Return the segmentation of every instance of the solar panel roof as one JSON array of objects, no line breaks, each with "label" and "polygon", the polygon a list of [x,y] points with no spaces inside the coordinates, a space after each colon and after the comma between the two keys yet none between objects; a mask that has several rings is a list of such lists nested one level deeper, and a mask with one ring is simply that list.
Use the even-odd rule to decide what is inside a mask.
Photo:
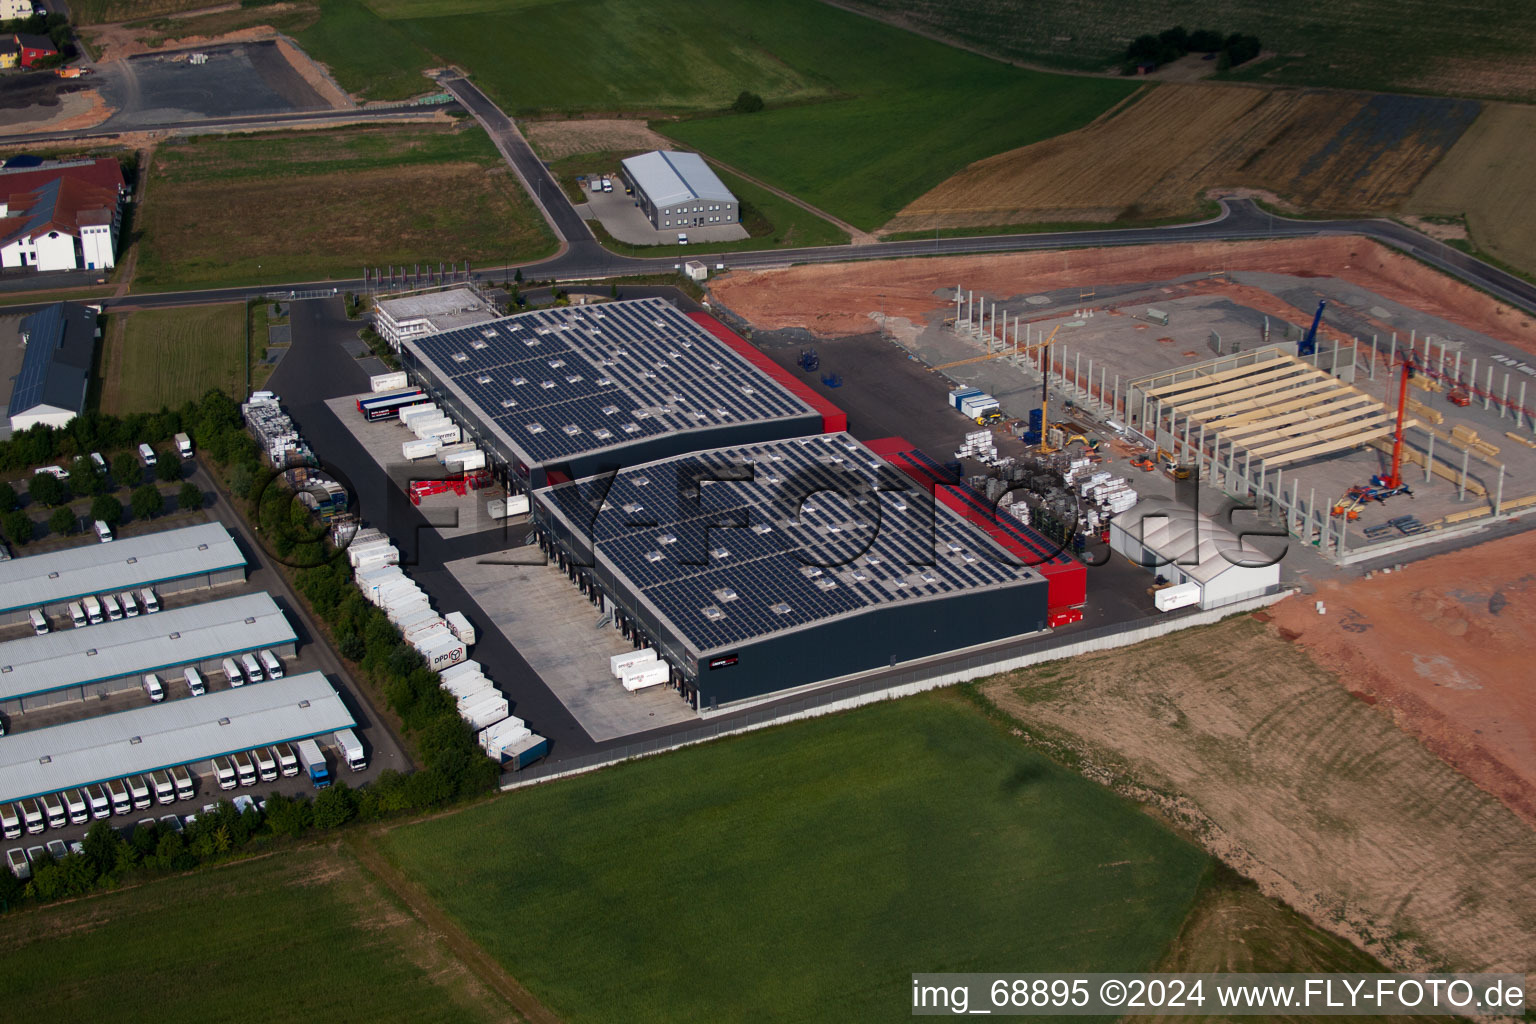
[{"label": "solar panel roof", "polygon": [[176,700],[7,736],[0,748],[0,801],[21,799],[177,765],[187,764],[262,745],[304,738],[353,726],[356,722],[322,672],[311,672],[235,689],[220,690],[201,697]]},{"label": "solar panel roof", "polygon": [[21,370],[16,378],[8,405],[8,414],[14,417],[41,405],[76,411],[82,409],[95,342],[96,313],[88,307],[76,303],[61,302],[50,305],[26,318],[20,327],[27,339]]},{"label": "solar panel roof", "polygon": [[706,431],[723,426],[776,420],[813,414],[811,408],[661,298],[647,298],[585,306],[533,311],[404,343],[531,467],[624,446],[666,434]]},{"label": "solar panel roof", "polygon": [[1037,583],[1041,578],[899,471],[841,432],[730,448],[644,464],[608,478],[590,477],[537,492],[542,506],[595,548],[599,564],[611,570],[698,654],[899,602],[932,600],[967,592]]}]

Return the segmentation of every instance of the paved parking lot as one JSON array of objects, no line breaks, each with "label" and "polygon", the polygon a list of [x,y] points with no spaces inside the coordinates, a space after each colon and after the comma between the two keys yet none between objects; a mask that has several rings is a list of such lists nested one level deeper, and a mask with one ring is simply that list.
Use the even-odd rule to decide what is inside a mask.
[{"label": "paved parking lot", "polygon": [[192,51],[139,55],[97,66],[94,82],[106,103],[117,110],[103,127],[131,130],[142,126],[212,118],[328,109],[331,105],[299,75],[273,41],[218,45],[199,51],[207,55],[206,64],[192,64],[188,57]]}]

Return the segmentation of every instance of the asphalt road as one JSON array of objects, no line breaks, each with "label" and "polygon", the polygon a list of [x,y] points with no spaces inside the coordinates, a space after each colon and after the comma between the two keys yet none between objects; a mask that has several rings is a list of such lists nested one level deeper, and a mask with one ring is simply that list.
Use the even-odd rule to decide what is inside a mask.
[{"label": "asphalt road", "polygon": [[0,147],[32,148],[42,143],[113,137],[129,132],[179,131],[184,132],[242,128],[273,128],[332,120],[362,121],[398,119],[404,114],[420,115],[450,108],[445,106],[427,107],[401,104],[381,107],[332,109],[281,114],[257,114],[140,124],[49,132],[0,135]]}]

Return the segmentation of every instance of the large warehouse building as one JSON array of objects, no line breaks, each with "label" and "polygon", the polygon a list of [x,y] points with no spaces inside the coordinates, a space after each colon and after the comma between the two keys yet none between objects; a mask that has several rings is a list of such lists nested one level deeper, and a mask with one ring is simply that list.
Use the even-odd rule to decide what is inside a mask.
[{"label": "large warehouse building", "polygon": [[576,480],[537,492],[535,510],[541,543],[556,563],[601,605],[611,607],[624,634],[655,647],[672,669],[672,684],[697,708],[710,709],[848,675],[1046,629],[1047,580],[927,491],[845,433],[831,433],[712,451],[625,468],[612,478]]},{"label": "large warehouse building", "polygon": [[217,522],[120,539],[109,544],[89,544],[59,551],[0,562],[0,624],[23,621],[34,608],[49,616],[66,615],[68,603],[89,595],[114,594],[151,585],[162,595],[244,581],[247,561],[226,528]]},{"label": "large warehouse building", "polygon": [[297,638],[285,615],[268,594],[261,592],[36,636],[30,636],[0,644],[0,711],[15,713],[141,686],[143,674],[190,666],[205,671],[217,671],[222,658],[268,649],[285,656],[294,654]]},{"label": "large warehouse building", "polygon": [[467,328],[406,340],[402,354],[404,366],[473,440],[506,468],[510,485],[531,488],[699,450],[846,428],[844,414],[710,317],[684,314],[662,299],[648,298],[524,313]]},{"label": "large warehouse building", "polygon": [[637,202],[655,229],[683,228],[740,223],[740,203],[703,159],[698,154],[672,151],[653,151],[622,160],[622,174],[635,194]]},{"label": "large warehouse building", "polygon": [[355,720],[323,673],[312,672],[236,689],[218,691],[193,700],[177,700],[8,736],[0,746],[0,802],[20,800],[176,766],[191,765],[197,775],[211,773],[210,759],[261,746],[319,736],[356,725]]}]

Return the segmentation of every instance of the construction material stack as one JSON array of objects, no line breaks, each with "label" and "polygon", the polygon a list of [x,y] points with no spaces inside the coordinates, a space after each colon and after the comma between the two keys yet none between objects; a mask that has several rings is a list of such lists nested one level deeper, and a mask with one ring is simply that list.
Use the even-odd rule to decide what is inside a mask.
[{"label": "construction material stack", "polygon": [[243,420],[264,450],[270,463],[280,469],[318,463],[314,453],[300,435],[290,417],[284,412],[276,395],[268,391],[258,391],[241,407]]},{"label": "construction material stack", "polygon": [[972,458],[989,465],[995,463],[999,457],[991,431],[985,430],[967,432],[964,441],[955,454],[956,459]]},{"label": "construction material stack", "polygon": [[1000,403],[992,396],[973,386],[952,390],[949,394],[950,405],[969,419],[980,422],[987,419],[1001,417]]}]

